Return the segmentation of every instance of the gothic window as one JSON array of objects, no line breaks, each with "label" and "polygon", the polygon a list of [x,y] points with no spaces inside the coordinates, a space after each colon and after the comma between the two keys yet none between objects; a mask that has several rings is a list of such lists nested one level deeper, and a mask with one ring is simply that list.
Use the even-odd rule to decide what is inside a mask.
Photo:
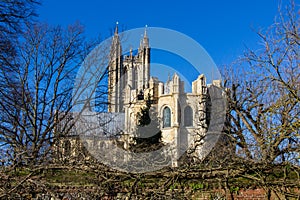
[{"label": "gothic window", "polygon": [[100,144],[100,149],[104,149],[105,148],[105,144],[104,141],[100,141],[99,146]]},{"label": "gothic window", "polygon": [[67,141],[64,141],[64,145],[63,146],[65,154],[65,156],[70,156],[71,154],[71,142],[69,140],[65,140]]},{"label": "gothic window", "polygon": [[163,128],[170,127],[171,127],[171,111],[169,107],[165,107],[163,110]]},{"label": "gothic window", "polygon": [[193,126],[193,111],[191,107],[190,106],[186,106],[184,110],[184,126]]},{"label": "gothic window", "polygon": [[84,156],[88,156],[88,149],[87,151],[88,147],[88,143],[86,141],[82,143],[82,152]]},{"label": "gothic window", "polygon": [[144,94],[142,90],[141,89],[137,97],[138,100],[144,100]]},{"label": "gothic window", "polygon": [[179,101],[177,102],[178,110],[177,116],[178,122],[179,126],[182,122],[181,118],[182,112],[181,114],[181,109]]},{"label": "gothic window", "polygon": [[138,88],[138,66],[135,66],[134,73],[134,80],[133,78],[134,82],[134,87],[132,88],[136,88],[134,89]]},{"label": "gothic window", "polygon": [[124,69],[123,73],[124,83],[122,87],[122,88],[126,88],[125,87],[128,83],[128,73],[129,75],[128,70],[128,66],[125,66]]}]

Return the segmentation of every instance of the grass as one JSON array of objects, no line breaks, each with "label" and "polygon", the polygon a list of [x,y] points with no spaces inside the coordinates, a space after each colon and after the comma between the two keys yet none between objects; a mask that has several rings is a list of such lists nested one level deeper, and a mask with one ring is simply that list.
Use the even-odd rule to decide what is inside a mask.
[{"label": "grass", "polygon": [[43,180],[49,185],[57,185],[62,186],[66,185],[70,186],[95,186],[96,179],[97,175],[95,173],[82,171],[76,170],[67,170],[57,169],[53,170],[54,169],[44,172]]}]

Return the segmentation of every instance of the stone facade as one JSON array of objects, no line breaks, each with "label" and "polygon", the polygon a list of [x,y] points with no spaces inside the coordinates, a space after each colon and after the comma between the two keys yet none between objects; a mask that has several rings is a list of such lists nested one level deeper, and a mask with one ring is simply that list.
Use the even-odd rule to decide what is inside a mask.
[{"label": "stone facade", "polygon": [[[205,135],[209,122],[209,117],[208,112],[211,103],[209,99],[208,90],[212,87],[220,87],[220,81],[216,80],[210,85],[206,85],[206,78],[202,73],[192,84],[192,93],[185,93],[184,88],[184,83],[176,73],[165,83],[161,82],[157,77],[150,77],[150,54],[151,52],[149,40],[146,30],[141,40],[137,53],[134,55],[131,49],[129,55],[123,55],[122,48],[118,31],[118,27],[116,27],[112,42],[110,53],[110,60],[108,68],[109,72],[108,83],[108,113],[121,113],[124,123],[122,132],[123,136],[121,140],[123,140],[125,150],[131,144],[132,138],[137,137],[137,129],[140,109],[146,107],[147,101],[151,101],[151,123],[148,127],[148,137],[153,136],[156,132],[161,131],[162,137],[162,143],[172,145],[174,150],[171,155],[176,161],[172,162],[173,166],[177,166],[177,161],[180,156],[191,144],[195,145],[196,138]],[[147,127],[143,130],[147,132]]]},{"label": "stone facade", "polygon": [[[109,67],[109,112],[121,112],[125,113],[125,133],[134,137],[136,128],[138,124],[138,112],[146,105],[146,101],[150,99],[152,103],[151,107],[154,114],[152,121],[156,121],[162,133],[162,142],[172,144],[177,148],[177,153],[175,150],[175,156],[181,154],[180,149],[186,150],[188,145],[193,143],[195,138],[205,134],[208,122],[207,109],[210,104],[208,96],[208,90],[211,85],[206,85],[206,78],[202,73],[192,84],[192,93],[185,93],[184,88],[184,83],[176,73],[165,83],[159,81],[157,77],[150,77],[150,48],[149,39],[147,35],[146,29],[143,37],[140,42],[140,46],[136,55],[134,55],[131,49],[129,55],[122,56],[122,49],[117,27],[116,27],[111,48],[111,61]],[[220,81],[214,80],[212,85],[220,87]],[[150,128],[151,132],[155,130]]]}]

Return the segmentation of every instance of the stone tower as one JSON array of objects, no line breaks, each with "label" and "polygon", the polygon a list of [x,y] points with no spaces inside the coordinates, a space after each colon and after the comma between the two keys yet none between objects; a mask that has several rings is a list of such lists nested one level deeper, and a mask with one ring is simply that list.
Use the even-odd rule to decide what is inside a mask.
[{"label": "stone tower", "polygon": [[123,75],[122,54],[122,49],[118,32],[118,26],[116,26],[110,51],[110,58],[108,70],[109,70],[108,91],[109,95],[108,96],[108,103],[109,101],[108,110],[110,112],[120,112],[122,108],[122,104],[121,100],[122,98],[121,94],[122,90],[122,83],[121,79]]},{"label": "stone tower", "polygon": [[135,90],[137,94],[142,94],[144,90],[149,87],[150,71],[150,51],[149,40],[146,28],[143,38],[141,39],[137,54],[133,55],[132,49],[130,49],[129,55],[123,55],[122,48],[118,31],[118,25],[117,23],[115,30],[110,51],[109,73],[108,90],[108,112],[125,112],[124,107],[124,103],[127,102],[125,92],[125,87],[130,87],[131,90]]}]

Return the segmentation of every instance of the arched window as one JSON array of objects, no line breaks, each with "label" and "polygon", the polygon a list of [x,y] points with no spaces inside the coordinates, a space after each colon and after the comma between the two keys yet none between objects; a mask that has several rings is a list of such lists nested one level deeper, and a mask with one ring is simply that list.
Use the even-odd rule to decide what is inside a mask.
[{"label": "arched window", "polygon": [[186,106],[184,110],[184,126],[193,126],[193,111],[191,107],[190,106]]},{"label": "arched window", "polygon": [[64,151],[65,156],[70,156],[71,154],[71,142],[69,140],[65,140],[67,141],[64,141],[64,147],[63,145]]},{"label": "arched window", "polygon": [[82,143],[82,152],[84,156],[88,156],[88,149],[87,151],[88,147],[88,143],[86,141]]},{"label": "arched window", "polygon": [[171,111],[169,107],[165,107],[163,110],[163,128],[167,127],[171,127]]}]

